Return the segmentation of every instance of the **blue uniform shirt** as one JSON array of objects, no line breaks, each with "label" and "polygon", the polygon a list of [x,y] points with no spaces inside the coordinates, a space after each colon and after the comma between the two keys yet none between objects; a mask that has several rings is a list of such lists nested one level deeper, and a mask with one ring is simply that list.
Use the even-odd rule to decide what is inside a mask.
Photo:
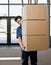
[{"label": "blue uniform shirt", "polygon": [[16,31],[16,38],[21,37],[22,39],[22,28],[23,27],[19,26]]}]

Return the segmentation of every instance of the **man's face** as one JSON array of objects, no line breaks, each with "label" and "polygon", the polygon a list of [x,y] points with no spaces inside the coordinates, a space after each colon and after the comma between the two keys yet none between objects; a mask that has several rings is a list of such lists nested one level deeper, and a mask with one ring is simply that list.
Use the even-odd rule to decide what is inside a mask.
[{"label": "man's face", "polygon": [[22,23],[22,19],[19,18],[17,21],[17,22],[20,26]]}]

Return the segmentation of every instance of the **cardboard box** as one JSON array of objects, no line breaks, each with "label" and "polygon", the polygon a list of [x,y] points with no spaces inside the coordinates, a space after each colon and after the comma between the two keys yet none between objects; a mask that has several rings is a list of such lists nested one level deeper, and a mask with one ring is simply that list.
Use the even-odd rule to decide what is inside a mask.
[{"label": "cardboard box", "polygon": [[23,8],[23,20],[28,19],[47,19],[48,13],[47,6],[45,5],[24,5]]},{"label": "cardboard box", "polygon": [[48,21],[46,20],[26,20],[22,22],[22,35],[41,35],[39,34],[43,35],[48,34],[46,35],[50,34],[47,32],[49,31],[48,28]]},{"label": "cardboard box", "polygon": [[47,50],[48,49],[49,37],[49,33],[48,26],[49,28],[48,21],[48,10],[46,6],[47,5],[24,5],[23,10],[23,16],[22,29],[22,41],[24,45],[25,46],[27,51],[31,51],[40,50]]},{"label": "cardboard box", "polygon": [[22,41],[24,45],[25,46],[27,51],[31,51],[40,50],[47,50],[48,48],[48,42],[49,44],[48,36],[47,35],[43,36],[24,36],[23,34],[22,40],[24,41]]}]

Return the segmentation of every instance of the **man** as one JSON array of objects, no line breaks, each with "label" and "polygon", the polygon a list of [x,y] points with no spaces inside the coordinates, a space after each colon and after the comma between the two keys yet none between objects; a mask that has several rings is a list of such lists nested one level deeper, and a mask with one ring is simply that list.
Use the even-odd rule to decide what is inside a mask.
[{"label": "man", "polygon": [[22,65],[28,65],[28,58],[30,55],[31,65],[37,65],[37,51],[26,51],[26,47],[23,45],[22,40],[22,17],[21,16],[17,16],[15,19],[16,22],[20,25],[17,29],[17,34],[16,32],[18,40],[18,41],[22,51]]}]

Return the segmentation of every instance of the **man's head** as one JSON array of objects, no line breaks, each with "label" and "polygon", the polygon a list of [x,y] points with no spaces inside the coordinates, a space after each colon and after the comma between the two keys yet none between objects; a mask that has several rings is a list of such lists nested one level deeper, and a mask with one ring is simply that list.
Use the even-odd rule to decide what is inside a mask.
[{"label": "man's head", "polygon": [[22,17],[21,16],[17,16],[15,19],[15,20],[20,26],[22,23]]}]

